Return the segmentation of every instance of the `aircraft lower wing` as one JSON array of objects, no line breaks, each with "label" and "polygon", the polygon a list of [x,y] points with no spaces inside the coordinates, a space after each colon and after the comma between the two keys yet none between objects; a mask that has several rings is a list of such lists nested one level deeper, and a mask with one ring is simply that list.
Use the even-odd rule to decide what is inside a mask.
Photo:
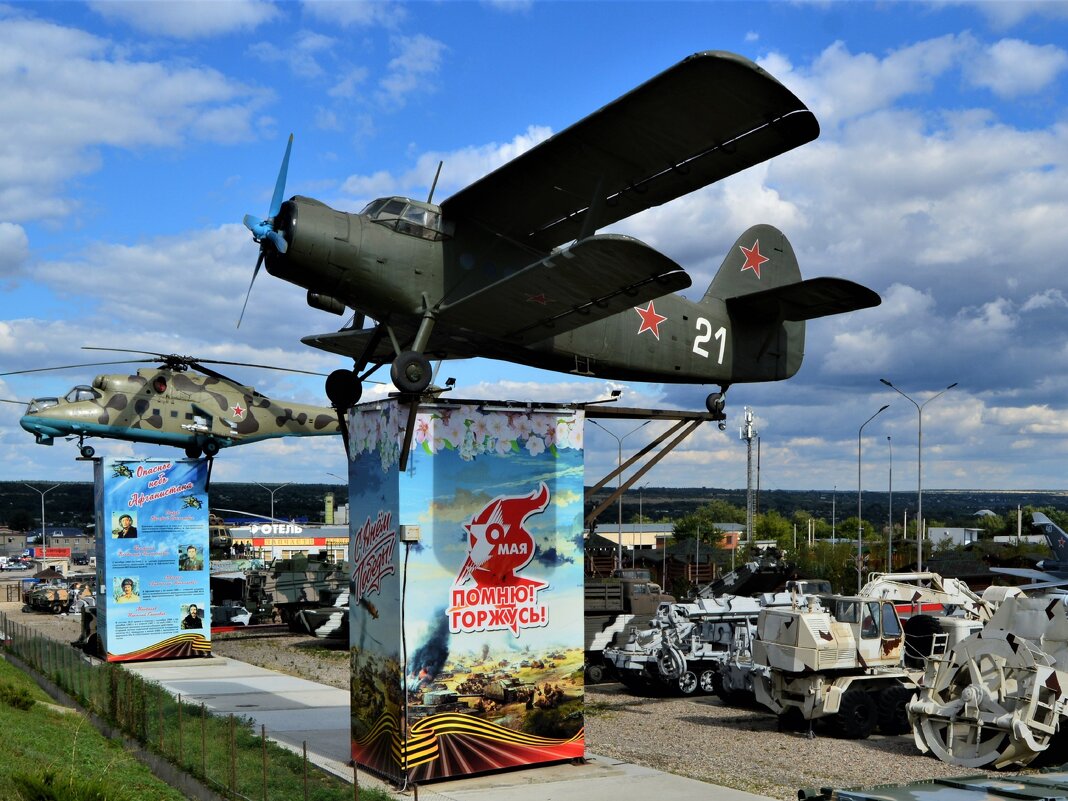
[{"label": "aircraft lower wing", "polygon": [[810,279],[754,293],[729,298],[725,301],[729,312],[733,317],[741,316],[748,320],[775,320],[802,321],[877,306],[882,302],[879,295],[866,287],[844,279],[823,277]]},{"label": "aircraft lower wing", "polygon": [[815,139],[820,128],[813,114],[793,93],[753,62],[731,53],[709,51],[694,54],[446,199],[442,204],[443,216],[455,221],[457,241],[462,241],[467,223],[544,252],[560,244],[587,236],[608,225],[691,192]]},{"label": "aircraft lower wing", "polygon": [[449,325],[521,345],[564,333],[670,293],[681,291],[692,284],[688,274],[674,261],[636,239],[619,235],[602,235],[588,238],[549,256],[507,277],[440,309],[436,317]]}]

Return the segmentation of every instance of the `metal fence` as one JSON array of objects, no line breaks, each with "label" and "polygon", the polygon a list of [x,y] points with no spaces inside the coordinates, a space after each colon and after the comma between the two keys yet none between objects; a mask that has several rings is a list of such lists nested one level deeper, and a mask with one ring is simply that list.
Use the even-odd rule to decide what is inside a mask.
[{"label": "metal fence", "polygon": [[92,659],[69,645],[47,638],[32,628],[9,620],[6,614],[0,612],[0,631],[4,648],[72,697],[78,704],[225,797],[245,801],[337,801],[384,799],[391,797],[377,789],[361,790],[355,767],[352,783],[320,770],[308,760],[306,741],[301,756],[281,747],[269,739],[264,725],[257,732],[249,718],[211,714],[203,704],[189,703],[117,665]]}]

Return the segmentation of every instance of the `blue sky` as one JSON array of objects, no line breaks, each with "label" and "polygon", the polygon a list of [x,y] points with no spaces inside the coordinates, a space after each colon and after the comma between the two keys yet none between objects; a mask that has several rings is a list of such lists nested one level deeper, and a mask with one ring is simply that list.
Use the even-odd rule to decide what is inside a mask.
[{"label": "blue sky", "polygon": [[[306,194],[352,212],[380,194],[426,197],[438,160],[445,164],[435,198],[441,199],[697,50],[729,50],[753,59],[795,92],[818,116],[820,139],[779,158],[613,227],[659,248],[690,271],[699,296],[739,232],[756,222],[775,224],[790,237],[805,276],[836,275],[859,281],[882,294],[882,307],[809,324],[805,364],[790,381],[731,388],[726,432],[707,426],[647,475],[649,485],[745,486],[745,446],[737,437],[743,406],[752,406],[761,438],[761,484],[765,489],[856,487],[857,427],[886,402],[891,407],[864,429],[864,486],[885,487],[892,436],[895,487],[915,484],[917,410],[878,381],[886,377],[921,402],[954,381],[960,385],[924,409],[924,487],[1062,489],[1068,444],[1068,309],[1062,265],[1068,204],[1068,3],[326,2],[232,2],[17,3],[0,6],[0,298],[0,372],[87,361],[82,345],[124,347],[328,371],[346,363],[299,344],[300,336],[337,329],[340,319],[305,307],[303,290],[262,273],[240,331],[233,328],[258,253],[240,219],[266,212],[287,135],[296,134],[286,194]],[[589,400],[620,387],[626,405],[699,409],[709,388],[597,381],[475,360],[442,368],[458,379],[457,397]],[[317,438],[270,441],[225,451],[214,467],[216,481],[324,481],[346,471],[339,442]],[[45,449],[18,427],[19,407],[0,403],[0,479],[89,480],[89,470],[67,442]],[[0,378],[0,398],[62,394],[106,368]],[[273,396],[325,404],[321,381],[236,367],[231,374]],[[616,461],[616,441],[590,425],[586,439],[588,479],[600,478]],[[157,447],[100,442],[99,454],[168,456]],[[661,429],[654,423],[623,440],[630,453]],[[606,423],[621,436],[634,425]]]}]

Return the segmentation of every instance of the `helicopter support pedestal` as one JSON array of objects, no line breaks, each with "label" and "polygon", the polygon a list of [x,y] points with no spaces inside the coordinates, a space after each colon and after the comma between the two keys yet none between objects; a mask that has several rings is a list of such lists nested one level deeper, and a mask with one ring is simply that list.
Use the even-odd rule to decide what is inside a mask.
[{"label": "helicopter support pedestal", "polygon": [[[347,411],[350,521],[350,623],[352,756],[356,763],[396,782],[423,781],[583,757],[583,561],[581,544],[583,489],[583,411],[574,405],[434,400],[413,406],[409,399],[397,398],[353,407]],[[401,449],[411,442],[404,471]]]}]

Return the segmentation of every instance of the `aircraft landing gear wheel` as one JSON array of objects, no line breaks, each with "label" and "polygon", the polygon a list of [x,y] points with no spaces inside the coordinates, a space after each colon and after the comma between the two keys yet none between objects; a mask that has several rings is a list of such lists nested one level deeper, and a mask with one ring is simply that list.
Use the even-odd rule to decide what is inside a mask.
[{"label": "aircraft landing gear wheel", "polygon": [[330,373],[325,382],[325,392],[332,405],[337,409],[347,409],[358,403],[362,395],[362,385],[354,371],[339,369]]},{"label": "aircraft landing gear wheel", "polygon": [[80,455],[84,458],[92,458],[95,454],[95,449],[91,446],[82,446],[80,449]]},{"label": "aircraft landing gear wheel", "polygon": [[391,379],[395,386],[403,393],[420,394],[429,386],[432,376],[432,369],[429,361],[423,354],[410,351],[404,351],[393,362],[390,373]]},{"label": "aircraft landing gear wheel", "polygon": [[190,445],[185,448],[185,454],[188,458],[193,459],[197,459],[201,457],[202,453],[200,446]]},{"label": "aircraft landing gear wheel", "polygon": [[852,689],[845,692],[841,699],[837,719],[839,735],[845,739],[867,739],[874,729],[877,721],[878,714],[875,702],[867,691],[859,689]]},{"label": "aircraft landing gear wheel", "polygon": [[220,446],[215,440],[209,439],[204,442],[203,449],[204,454],[209,457],[214,457],[219,452]]}]

